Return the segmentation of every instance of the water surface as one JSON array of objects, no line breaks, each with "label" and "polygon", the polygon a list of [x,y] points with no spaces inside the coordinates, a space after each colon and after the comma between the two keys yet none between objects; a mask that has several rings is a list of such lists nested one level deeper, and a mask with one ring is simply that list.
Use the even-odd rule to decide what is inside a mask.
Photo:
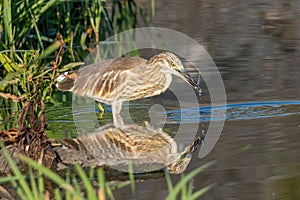
[{"label": "water surface", "polygon": [[[165,1],[156,1],[156,8],[155,25],[176,30],[186,34],[196,40],[203,45],[216,63],[224,81],[228,101],[225,125],[219,140],[211,152],[204,159],[199,159],[195,153],[186,173],[213,159],[218,161],[214,166],[199,174],[194,180],[195,190],[213,183],[217,184],[213,189],[205,194],[201,199],[300,199],[300,105],[300,78],[300,47],[299,43],[300,35],[300,3],[296,1],[283,2],[278,0],[230,1],[206,1],[189,0],[182,2],[169,0]],[[204,129],[211,120],[218,120],[218,118],[211,119],[209,101],[204,96],[200,104],[200,109],[195,107],[187,108],[180,112],[176,104],[168,103],[165,107],[168,115],[167,124],[170,128],[170,133],[176,130],[176,126],[182,123],[188,126],[192,124],[203,124]],[[73,121],[71,103],[62,108],[48,108],[47,117],[52,127],[59,126],[59,132],[52,131],[58,137],[69,137],[77,134]],[[136,185],[137,197],[141,199],[160,199],[167,195],[167,186],[164,177],[142,181]],[[132,105],[133,118],[142,123],[147,119],[147,107]],[[80,109],[74,112],[78,116],[82,116],[82,123],[86,123],[88,113],[95,113],[95,106]],[[117,193],[118,200],[131,198],[130,188],[124,188]],[[105,107],[107,111],[103,123],[110,123],[110,107]],[[150,100],[155,103],[164,102],[169,96],[162,97]],[[194,112],[200,112],[201,118],[192,117]],[[172,175],[174,183],[181,178],[177,175]],[[147,6],[149,1],[139,1],[140,5]],[[250,147],[237,154],[243,147]],[[221,106],[217,109],[226,108]]]}]

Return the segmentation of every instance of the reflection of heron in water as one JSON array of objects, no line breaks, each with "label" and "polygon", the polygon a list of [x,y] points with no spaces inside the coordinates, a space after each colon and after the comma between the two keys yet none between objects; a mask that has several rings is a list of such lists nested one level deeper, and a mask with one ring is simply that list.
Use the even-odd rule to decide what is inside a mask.
[{"label": "reflection of heron in water", "polygon": [[105,166],[111,167],[121,171],[128,171],[128,163],[132,163],[133,169],[135,173],[140,173],[159,170],[166,167],[170,173],[182,173],[186,168],[191,160],[192,154],[197,148],[201,142],[203,138],[198,138],[192,142],[189,146],[187,146],[183,152],[178,153],[177,143],[167,134],[162,131],[162,129],[155,129],[148,125],[146,126],[140,126],[132,124],[130,125],[124,125],[118,128],[112,125],[107,125],[96,130],[92,133],[80,135],[74,140],[78,149],[85,151],[89,155],[90,155]]}]

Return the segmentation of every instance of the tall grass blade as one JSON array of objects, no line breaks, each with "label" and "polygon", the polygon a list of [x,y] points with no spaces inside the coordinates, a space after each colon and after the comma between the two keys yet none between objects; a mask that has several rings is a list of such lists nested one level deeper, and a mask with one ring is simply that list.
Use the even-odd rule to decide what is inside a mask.
[{"label": "tall grass blade", "polygon": [[52,44],[43,51],[43,53],[37,58],[40,60],[50,55],[57,50],[58,50],[58,49],[60,46],[60,42],[55,42]]},{"label": "tall grass blade", "polygon": [[[62,200],[62,196],[59,188],[56,188],[54,191],[55,200]],[[68,197],[64,198],[67,200],[72,198],[66,198]]]},{"label": "tall grass blade", "polygon": [[[189,181],[189,182],[183,185],[181,189],[181,199],[184,199],[188,197],[187,185],[190,185],[191,181]],[[184,177],[183,174],[181,174],[181,181]]]},{"label": "tall grass blade", "polygon": [[32,192],[32,193],[34,197],[34,199],[43,199],[42,197],[42,193],[39,192],[36,179],[31,168],[29,170],[29,179]]},{"label": "tall grass blade", "polygon": [[44,194],[45,190],[44,178],[42,174],[39,173],[38,176],[38,189],[40,194]]},{"label": "tall grass blade", "polygon": [[173,191],[173,186],[170,175],[167,171],[167,169],[165,172],[165,176],[168,189],[170,193]]},{"label": "tall grass blade", "polygon": [[[67,170],[66,175],[66,182],[69,184],[71,184],[71,177],[70,172],[71,171]],[[66,191],[65,194],[65,196],[64,196],[66,200],[68,199],[72,199],[72,196],[70,192],[68,191]]]},{"label": "tall grass blade", "polygon": [[10,47],[10,50],[14,49],[12,45],[13,45],[13,38],[12,21],[12,16],[11,9],[12,5],[11,4],[12,0],[3,0],[3,20],[5,31],[6,38],[5,36],[6,41],[6,45]]},{"label": "tall grass blade", "polygon": [[170,192],[166,199],[167,200],[177,199],[176,198],[176,197],[179,193],[182,188],[194,177],[199,173],[209,167],[216,163],[216,161],[212,161],[200,166],[202,167],[197,168],[189,173],[173,188],[172,192]]},{"label": "tall grass blade", "polygon": [[210,185],[209,185],[197,191],[191,195],[188,199],[191,200],[195,200],[197,199],[205,193],[212,189],[216,184],[212,184]]},{"label": "tall grass blade", "polygon": [[18,70],[19,70],[19,68],[9,57],[4,54],[0,52],[0,61],[1,63],[4,67],[6,71],[10,73],[10,72],[14,72]]},{"label": "tall grass blade", "polygon": [[151,14],[152,20],[154,18],[155,14],[155,0],[151,0]]},{"label": "tall grass blade", "polygon": [[110,185],[106,185],[106,188],[107,196],[110,198],[108,199],[115,200],[115,196],[114,198],[113,193],[110,187],[108,186]]},{"label": "tall grass blade", "polygon": [[74,190],[74,188],[69,184],[61,177],[57,174],[51,170],[41,165],[40,165],[31,159],[27,157],[23,156],[20,156],[20,159],[25,162],[25,163],[38,171],[43,174],[51,180],[62,188],[72,193],[73,197],[75,197],[75,199],[84,199],[78,191]]},{"label": "tall grass blade", "polygon": [[12,180],[11,183],[13,187],[16,191],[16,192],[19,196],[26,197],[26,195],[23,190],[21,186],[20,188],[19,179],[19,178],[16,180]]},{"label": "tall grass blade", "polygon": [[79,176],[83,182],[87,195],[87,199],[94,200],[92,199],[96,200],[97,198],[97,194],[96,196],[95,190],[89,179],[87,175],[84,171],[80,166],[80,165],[75,164],[75,168]]},{"label": "tall grass blade", "polygon": [[77,179],[75,174],[73,174],[71,175],[72,179],[71,177],[72,185],[75,189],[76,191],[80,191],[80,189],[81,191],[80,186]]},{"label": "tall grass blade", "polygon": [[193,181],[190,181],[188,185],[188,190],[187,193],[189,199],[191,195],[192,195],[193,189]]},{"label": "tall grass blade", "polygon": [[135,196],[136,192],[135,187],[135,183],[134,176],[133,165],[131,161],[128,166],[129,170],[128,171],[129,175],[130,185],[131,191],[134,199],[136,199]]},{"label": "tall grass blade", "polygon": [[0,184],[1,184],[8,182],[18,180],[18,177],[14,176],[7,175],[9,176],[5,177],[0,177]]},{"label": "tall grass blade", "polygon": [[[103,200],[107,199],[106,198],[106,189],[105,178],[104,173],[102,168],[100,168],[97,170],[98,186],[99,184],[98,195],[98,199]],[[110,198],[111,199],[114,197]]]},{"label": "tall grass blade", "polygon": [[5,145],[1,144],[1,148],[6,159],[13,172],[18,179],[17,180],[20,185],[23,192],[22,193],[24,192],[24,195],[29,199],[33,199],[33,197],[31,191],[31,190],[25,179],[25,177],[20,170],[16,164],[13,160],[8,151],[4,146]]},{"label": "tall grass blade", "polygon": [[72,63],[68,63],[70,64],[64,65],[60,70],[59,68],[58,72],[63,72],[74,68],[85,64],[84,62],[74,62]]}]

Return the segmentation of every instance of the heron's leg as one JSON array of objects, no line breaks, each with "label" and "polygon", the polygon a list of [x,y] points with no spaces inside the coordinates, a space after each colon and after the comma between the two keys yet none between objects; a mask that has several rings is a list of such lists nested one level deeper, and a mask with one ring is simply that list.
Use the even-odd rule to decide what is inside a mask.
[{"label": "heron's leg", "polygon": [[103,117],[104,111],[105,111],[100,102],[96,101],[97,106],[100,112],[98,116],[99,119],[102,119]]},{"label": "heron's leg", "polygon": [[113,103],[112,101],[111,108],[112,106],[113,122],[114,126],[118,128],[122,127],[124,124],[123,120],[120,114],[122,107],[122,102],[120,101],[114,101]]}]

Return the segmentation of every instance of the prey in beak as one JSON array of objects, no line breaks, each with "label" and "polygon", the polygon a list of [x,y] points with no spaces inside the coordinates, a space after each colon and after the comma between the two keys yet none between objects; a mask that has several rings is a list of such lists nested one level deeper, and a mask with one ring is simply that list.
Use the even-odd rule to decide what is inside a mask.
[{"label": "prey in beak", "polygon": [[180,70],[177,70],[178,74],[179,72],[180,77],[182,77],[184,81],[188,83],[195,91],[196,92],[200,95],[201,95],[202,91],[201,87],[200,87],[199,83],[196,83],[192,77],[191,77],[189,73],[188,74],[184,68]]}]

